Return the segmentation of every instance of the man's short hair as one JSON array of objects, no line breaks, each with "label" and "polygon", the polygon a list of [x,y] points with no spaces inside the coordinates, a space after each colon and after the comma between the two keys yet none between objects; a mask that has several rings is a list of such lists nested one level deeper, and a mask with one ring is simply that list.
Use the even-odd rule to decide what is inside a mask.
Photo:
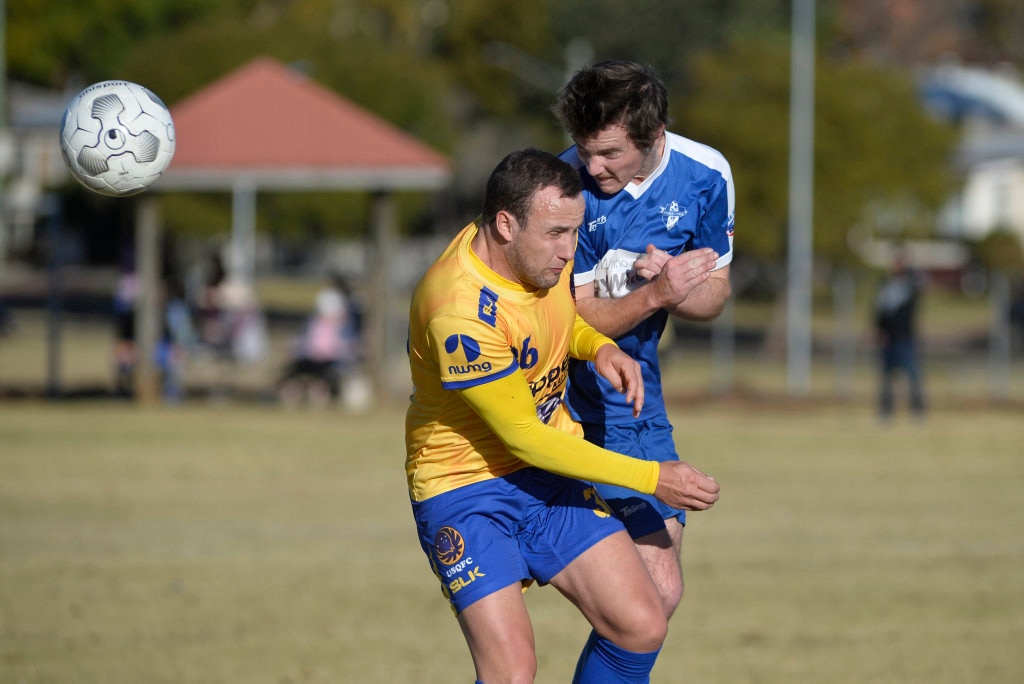
[{"label": "man's short hair", "polygon": [[631,141],[640,149],[649,149],[663,127],[669,124],[667,89],[652,68],[635,62],[620,60],[609,60],[579,69],[562,89],[552,110],[566,131],[576,140],[585,140],[608,126],[619,124],[624,126]]},{"label": "man's short hair", "polygon": [[582,181],[577,171],[568,164],[550,153],[533,148],[527,148],[512,152],[499,162],[489,177],[486,187],[482,216],[485,225],[493,225],[496,216],[499,211],[509,211],[521,225],[525,223],[532,206],[533,198],[537,191],[548,186],[556,187],[561,193],[561,197],[578,197],[583,191]]}]

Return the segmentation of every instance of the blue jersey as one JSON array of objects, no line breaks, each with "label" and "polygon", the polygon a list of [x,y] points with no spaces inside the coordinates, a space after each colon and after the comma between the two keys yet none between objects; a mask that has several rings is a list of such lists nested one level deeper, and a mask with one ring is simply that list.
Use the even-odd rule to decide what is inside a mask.
[{"label": "blue jersey", "polygon": [[[598,297],[621,297],[645,282],[633,270],[633,264],[650,243],[672,255],[706,246],[719,253],[716,269],[731,263],[735,196],[730,166],[724,157],[713,148],[667,132],[665,151],[659,167],[640,184],[631,183],[613,196],[601,192],[580,161],[574,146],[560,156],[579,170],[585,185],[586,210],[574,261],[574,287],[593,287]],[[632,406],[594,370],[592,362],[570,361],[569,402],[576,418],[583,422],[617,424],[633,422]],[[641,420],[665,415],[657,347],[669,315],[662,309],[616,340],[620,348],[641,364],[645,387],[645,401]]]}]

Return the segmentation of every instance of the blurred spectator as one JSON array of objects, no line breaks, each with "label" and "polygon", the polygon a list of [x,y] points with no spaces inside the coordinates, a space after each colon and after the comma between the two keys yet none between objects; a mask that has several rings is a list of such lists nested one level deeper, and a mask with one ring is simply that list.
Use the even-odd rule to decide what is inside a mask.
[{"label": "blurred spectator", "polygon": [[198,341],[198,335],[193,322],[191,308],[185,295],[184,285],[176,278],[172,277],[167,280],[164,316],[164,329],[157,351],[157,363],[162,375],[162,393],[165,400],[174,403],[180,402],[184,395],[184,371],[188,356]]},{"label": "blurred spectator", "polygon": [[313,406],[323,406],[339,398],[345,377],[352,372],[359,362],[361,353],[359,332],[360,318],[346,280],[335,276],[330,286],[317,293],[314,311],[293,346],[291,360],[285,369],[279,387],[279,398],[287,405],[296,405],[306,398]]},{"label": "blurred spectator", "polygon": [[1024,349],[1024,283],[1020,283],[1016,288],[1015,293],[1011,299],[1009,315],[1011,331],[1017,331],[1014,335],[1016,338],[1015,345]]},{"label": "blurred spectator", "polygon": [[361,364],[364,358],[364,350],[362,344],[362,339],[364,319],[364,308],[359,298],[351,286],[347,278],[339,274],[332,274],[330,281],[330,285],[319,293],[336,291],[343,297],[346,313],[346,319],[343,334],[348,339],[352,349],[352,364]]},{"label": "blurred spectator", "polygon": [[222,332],[226,337],[226,350],[228,358],[234,362],[246,364],[259,362],[265,356],[268,344],[266,321],[253,287],[249,284],[240,280],[228,278],[219,289],[217,296]]},{"label": "blurred spectator", "polygon": [[198,331],[200,343],[220,360],[245,363],[258,362],[265,356],[267,345],[266,322],[252,285],[228,274],[219,255],[213,254],[207,266],[202,288],[196,297],[195,307],[198,320]]},{"label": "blurred spectator", "polygon": [[210,257],[204,278],[202,288],[197,295],[196,306],[199,322],[199,337],[202,344],[218,355],[226,354],[230,346],[229,336],[223,318],[220,301],[221,297],[220,291],[226,281],[226,271],[222,260],[219,255],[214,254]]},{"label": "blurred spectator", "polygon": [[0,298],[0,336],[7,335],[13,328],[13,321],[8,307],[4,301]]},{"label": "blurred spectator", "polygon": [[923,282],[920,274],[910,268],[903,254],[897,254],[887,276],[875,299],[874,322],[880,350],[881,384],[879,399],[879,414],[884,419],[891,418],[894,408],[894,385],[897,372],[901,372],[906,376],[910,401],[910,409],[915,417],[923,417],[925,410],[917,336],[917,309]]},{"label": "blurred spectator", "polygon": [[113,298],[113,309],[115,325],[114,364],[116,394],[125,398],[133,394],[134,374],[137,358],[135,339],[135,303],[138,297],[140,285],[134,270],[125,270],[116,282]]}]

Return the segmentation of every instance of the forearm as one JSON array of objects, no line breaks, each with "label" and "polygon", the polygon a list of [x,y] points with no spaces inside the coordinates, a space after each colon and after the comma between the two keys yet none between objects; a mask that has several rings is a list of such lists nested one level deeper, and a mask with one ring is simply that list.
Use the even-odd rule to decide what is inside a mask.
[{"label": "forearm", "polygon": [[731,294],[731,285],[728,278],[714,277],[714,275],[693,289],[682,302],[668,310],[671,315],[687,320],[700,322],[713,320],[720,314]]},{"label": "forearm", "polygon": [[658,483],[660,468],[657,462],[645,461],[606,450],[581,438],[546,425],[538,419],[529,424],[520,423],[509,426],[505,443],[513,455],[529,464],[557,474],[582,480],[625,487],[646,494],[654,494]]},{"label": "forearm", "polygon": [[649,282],[623,296],[615,298],[579,297],[577,301],[577,308],[581,316],[594,328],[610,338],[616,339],[624,335],[660,308],[660,304],[653,296],[654,292]]},{"label": "forearm", "polygon": [[599,348],[607,344],[615,344],[613,340],[603,334],[587,323],[585,319],[577,313],[574,325],[573,334],[570,345],[569,354],[574,358],[587,361],[595,361]]},{"label": "forearm", "polygon": [[515,374],[485,384],[460,390],[460,395],[483,419],[512,455],[529,464],[563,476],[626,487],[648,494],[655,492],[661,467],[656,463],[628,457],[596,446],[577,436],[547,425],[538,418],[529,387],[521,375]]}]

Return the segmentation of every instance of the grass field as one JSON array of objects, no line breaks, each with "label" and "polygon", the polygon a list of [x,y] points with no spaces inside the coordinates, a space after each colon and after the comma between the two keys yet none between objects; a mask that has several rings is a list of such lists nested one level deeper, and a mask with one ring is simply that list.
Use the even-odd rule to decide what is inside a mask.
[{"label": "grass field", "polygon": [[[193,402],[176,408],[142,409],[114,402],[0,403],[0,682],[184,682],[472,682],[473,672],[466,648],[415,540],[404,484],[401,408],[362,415]],[[683,552],[688,592],[655,672],[654,682],[1024,682],[1024,423],[1018,409],[936,410],[926,423],[877,424],[867,408],[832,405],[785,406],[721,401],[673,409],[681,452],[722,481],[724,497],[712,511],[693,516]],[[541,682],[567,682],[588,628],[556,591],[544,587],[527,592],[537,635]]]}]

